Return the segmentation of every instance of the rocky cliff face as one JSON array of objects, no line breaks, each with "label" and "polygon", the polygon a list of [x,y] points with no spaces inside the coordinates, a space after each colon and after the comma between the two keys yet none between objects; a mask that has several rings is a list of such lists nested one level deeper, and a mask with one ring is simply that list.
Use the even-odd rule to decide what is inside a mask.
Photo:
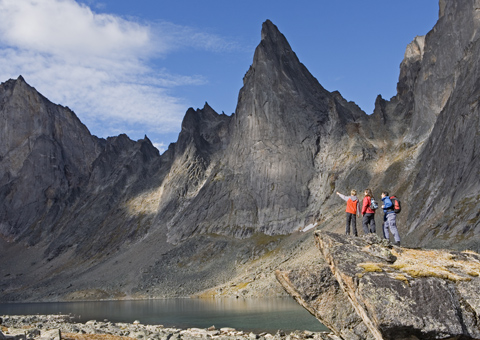
[{"label": "rocky cliff face", "polygon": [[259,232],[270,234],[287,234],[303,226],[311,213],[309,206],[310,193],[309,184],[316,175],[314,161],[322,144],[330,144],[340,140],[345,133],[346,125],[362,117],[362,112],[353,105],[348,108],[338,95],[327,92],[299,61],[284,37],[271,22],[263,23],[261,42],[255,52],[253,63],[244,79],[244,86],[240,92],[238,106],[228,125],[228,130],[231,137],[223,143],[223,148],[214,156],[222,160],[204,167],[206,177],[201,188],[181,214],[182,218],[177,222],[169,233],[174,239],[194,232],[224,234],[243,238]]},{"label": "rocky cliff face", "polygon": [[32,88],[20,77],[17,81],[10,80],[0,86],[0,93],[2,132],[0,138],[0,185],[2,189],[0,194],[1,206],[1,214],[0,231],[6,238],[27,238],[33,244],[44,237],[63,209],[73,201],[87,184],[92,164],[100,151],[100,146],[98,141],[68,108],[64,108],[51,103]]},{"label": "rocky cliff face", "polygon": [[[21,77],[15,81],[11,80],[1,85],[0,92],[2,104],[0,113],[3,123],[1,141],[1,165],[0,198],[2,202],[0,230],[3,237],[7,240],[24,243],[30,246],[40,243],[47,244],[46,257],[54,256],[74,246],[77,254],[88,257],[107,246],[117,246],[136,230],[132,218],[125,219],[115,214],[122,202],[143,189],[142,182],[152,169],[158,168],[158,152],[147,139],[133,143],[126,135],[101,140],[91,135],[88,130],[69,109],[51,103],[32,88]],[[113,233],[117,237],[122,234],[116,242],[112,237]],[[118,231],[119,224],[125,227]]]},{"label": "rocky cliff face", "polygon": [[[390,190],[402,199],[404,209],[398,218],[403,245],[446,246],[479,249],[478,182],[478,104],[479,18],[476,0],[441,1],[439,21],[426,37],[416,37],[407,48],[400,70],[397,95],[389,100],[377,97],[374,113],[369,116],[338,93],[325,90],[298,59],[285,38],[271,21],[265,21],[252,64],[245,76],[235,115],[218,115],[207,103],[203,109],[187,110],[178,140],[161,156],[147,138],[134,142],[124,135],[103,139],[95,138],[68,108],[54,105],[19,78],[0,84],[0,244],[0,275],[8,278],[2,286],[4,299],[42,298],[40,293],[34,297],[25,292],[35,276],[43,277],[36,287],[39,293],[49,279],[59,283],[48,292],[54,294],[77,276],[77,286],[61,290],[60,297],[79,291],[88,293],[102,287],[106,296],[140,295],[187,295],[234,279],[243,280],[238,264],[246,265],[281,248],[289,254],[286,238],[296,239],[295,232],[314,222],[320,228],[343,232],[344,204],[334,193],[370,187],[378,198],[381,190]],[[216,272],[207,277],[208,268],[216,268]],[[264,245],[269,251],[256,251]],[[377,216],[377,225],[381,225],[381,216]]]},{"label": "rocky cliff face", "polygon": [[[447,3],[444,16],[439,21],[439,33],[444,37],[449,33],[456,38],[450,44],[445,37],[439,43],[452,49],[456,62],[443,68],[452,69],[444,79],[448,79],[448,84],[444,84],[443,104],[439,109],[435,124],[418,159],[418,174],[413,181],[412,199],[420,202],[418,209],[409,213],[408,219],[411,223],[408,230],[414,237],[423,239],[421,244],[429,244],[433,239],[448,240],[459,239],[474,250],[479,248],[479,214],[478,210],[480,174],[479,170],[479,115],[478,100],[480,91],[478,77],[480,69],[479,60],[480,51],[479,30],[479,12],[478,3]],[[437,64],[443,65],[439,56],[440,52],[436,52]],[[434,58],[434,53],[430,52],[429,58]],[[450,17],[458,20],[448,21]]]},{"label": "rocky cliff face", "polygon": [[402,62],[397,96],[386,102],[377,99],[376,114],[381,115],[392,112],[406,122],[405,133],[401,134],[396,148],[389,150],[402,156],[390,164],[387,170],[395,176],[391,189],[409,201],[406,214],[399,216],[405,228],[404,233],[413,245],[440,247],[460,243],[460,247],[478,249],[478,209],[473,208],[473,202],[478,201],[477,188],[479,177],[476,160],[478,133],[478,115],[475,104],[478,90],[476,83],[478,72],[478,29],[479,25],[478,4],[474,1],[440,1],[440,17],[434,28],[424,37],[416,37],[408,47]]}]

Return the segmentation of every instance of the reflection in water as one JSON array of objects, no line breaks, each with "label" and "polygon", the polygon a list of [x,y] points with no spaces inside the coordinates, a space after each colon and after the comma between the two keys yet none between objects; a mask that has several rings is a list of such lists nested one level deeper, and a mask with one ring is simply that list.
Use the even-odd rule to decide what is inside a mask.
[{"label": "reflection in water", "polygon": [[112,301],[88,302],[41,303],[0,304],[0,315],[55,314],[61,313],[76,315],[76,322],[85,322],[89,320],[102,320],[107,319],[113,322],[132,322],[137,319],[143,324],[161,324],[167,327],[174,327],[185,328],[192,327],[207,328],[213,325],[218,329],[222,327],[232,327],[240,330],[262,332],[260,331],[275,332],[280,329],[286,331],[300,330],[321,331],[329,330],[291,298],[270,298],[268,299],[176,299],[154,300]]}]

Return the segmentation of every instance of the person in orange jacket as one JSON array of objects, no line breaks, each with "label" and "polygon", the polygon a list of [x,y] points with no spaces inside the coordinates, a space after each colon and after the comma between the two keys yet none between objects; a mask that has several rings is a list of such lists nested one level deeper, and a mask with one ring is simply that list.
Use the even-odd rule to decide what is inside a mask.
[{"label": "person in orange jacket", "polygon": [[351,190],[351,196],[346,196],[338,192],[335,193],[340,196],[343,200],[347,202],[346,213],[346,235],[350,235],[350,223],[352,226],[352,231],[354,236],[358,236],[357,232],[356,223],[356,219],[357,213],[360,218],[359,200],[356,195],[356,190]]},{"label": "person in orange jacket", "polygon": [[364,196],[361,213],[363,217],[362,223],[363,227],[363,230],[365,234],[372,233],[376,233],[375,216],[375,212],[376,211],[371,208],[371,199],[373,198],[372,191],[369,189],[365,189],[364,194]]}]

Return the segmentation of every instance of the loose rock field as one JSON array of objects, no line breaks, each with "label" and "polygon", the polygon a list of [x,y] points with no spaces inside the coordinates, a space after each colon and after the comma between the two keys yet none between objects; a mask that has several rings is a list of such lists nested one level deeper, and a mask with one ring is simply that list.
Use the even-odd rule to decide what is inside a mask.
[{"label": "loose rock field", "polygon": [[258,334],[240,331],[232,328],[225,328],[217,329],[213,326],[207,329],[191,328],[185,329],[167,328],[160,325],[143,325],[139,320],[132,323],[114,323],[107,320],[101,321],[92,320],[85,323],[76,323],[74,317],[67,315],[30,315],[26,316],[2,316],[2,321],[0,339],[4,339],[1,334],[7,339],[57,340],[61,339],[80,340],[121,340],[129,339],[152,340],[187,340],[192,339],[247,340],[277,340],[284,339],[288,340],[303,339],[323,339],[328,340],[339,339],[332,334],[320,332],[298,331],[287,334],[279,330],[276,334],[262,333]]}]

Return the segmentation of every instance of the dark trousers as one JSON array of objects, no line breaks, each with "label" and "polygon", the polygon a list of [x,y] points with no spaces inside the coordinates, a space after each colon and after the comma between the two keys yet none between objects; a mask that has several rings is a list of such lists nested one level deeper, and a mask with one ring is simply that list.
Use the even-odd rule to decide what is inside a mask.
[{"label": "dark trousers", "polygon": [[375,214],[373,213],[365,213],[363,217],[363,230],[365,234],[372,233],[376,233],[375,216]]},{"label": "dark trousers", "polygon": [[356,214],[346,213],[346,235],[349,235],[350,233],[350,221],[352,225],[352,231],[354,236],[359,236],[357,235],[356,222]]}]

